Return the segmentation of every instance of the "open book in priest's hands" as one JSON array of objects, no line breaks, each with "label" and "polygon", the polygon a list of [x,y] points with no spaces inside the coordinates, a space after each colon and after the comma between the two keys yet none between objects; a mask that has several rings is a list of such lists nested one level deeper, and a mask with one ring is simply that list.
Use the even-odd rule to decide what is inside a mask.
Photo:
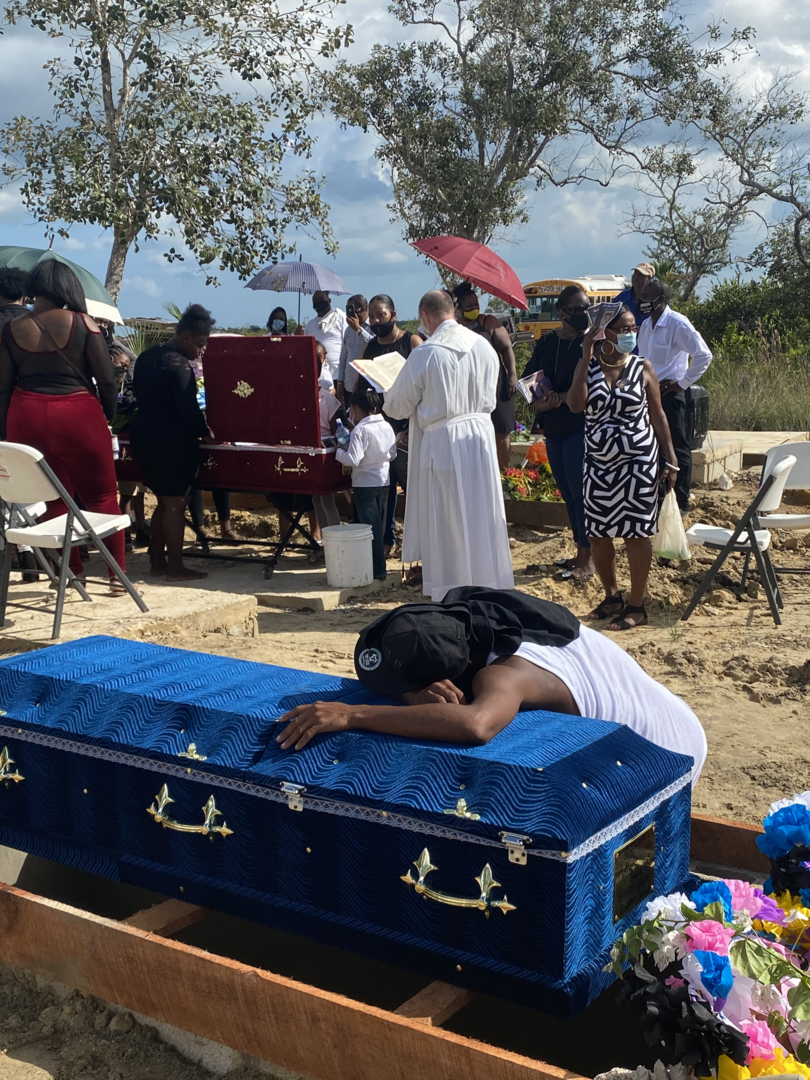
[{"label": "open book in priest's hands", "polygon": [[372,385],[374,389],[383,394],[390,390],[406,361],[400,353],[392,352],[373,359],[359,359],[351,362],[351,366]]}]

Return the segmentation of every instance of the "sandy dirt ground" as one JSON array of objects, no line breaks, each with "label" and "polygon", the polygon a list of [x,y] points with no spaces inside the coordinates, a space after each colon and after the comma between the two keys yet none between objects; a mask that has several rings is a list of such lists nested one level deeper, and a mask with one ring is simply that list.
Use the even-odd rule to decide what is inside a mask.
[{"label": "sandy dirt ground", "polygon": [[[732,557],[709,599],[685,625],[677,618],[713,556],[696,549],[692,563],[654,567],[650,582],[650,626],[613,636],[649,673],[685,699],[705,724],[710,754],[693,798],[696,811],[744,821],[760,821],[770,801],[810,787],[810,576],[784,576],[780,579],[785,603],[783,626],[775,627],[760,589],[754,585],[746,591],[737,588],[741,560]],[[180,1058],[148,1029],[114,1016],[100,1003],[76,995],[66,1000],[56,999],[29,979],[0,968],[0,1080],[202,1080],[212,1074]],[[203,634],[180,627],[148,639],[178,647],[332,673],[353,675],[352,655],[358,630],[383,610],[422,596],[413,586],[377,592],[370,602],[319,613],[261,608],[258,637],[230,637],[224,633]],[[517,527],[510,529],[517,588],[567,605],[583,617],[601,598],[596,578],[582,587],[555,579],[554,560],[570,551],[566,536]],[[740,478],[731,492],[697,492],[694,511],[687,520],[732,525],[753,494],[754,474]],[[810,566],[810,533],[777,535],[775,557],[778,565]],[[243,533],[268,536],[274,529],[267,515],[234,511],[235,524]],[[228,1074],[231,1080],[253,1080],[258,1074],[242,1069]],[[619,554],[620,582],[628,584],[626,560]]]}]

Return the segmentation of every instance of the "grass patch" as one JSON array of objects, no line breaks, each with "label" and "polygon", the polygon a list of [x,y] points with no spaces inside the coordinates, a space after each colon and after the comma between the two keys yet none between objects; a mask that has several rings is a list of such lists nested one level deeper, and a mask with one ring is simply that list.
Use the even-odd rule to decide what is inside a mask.
[{"label": "grass patch", "polygon": [[712,429],[740,431],[794,431],[807,430],[810,417],[810,354],[796,351],[786,352],[777,333],[742,335],[729,330],[714,350],[714,360],[700,381],[710,394],[710,421]]}]

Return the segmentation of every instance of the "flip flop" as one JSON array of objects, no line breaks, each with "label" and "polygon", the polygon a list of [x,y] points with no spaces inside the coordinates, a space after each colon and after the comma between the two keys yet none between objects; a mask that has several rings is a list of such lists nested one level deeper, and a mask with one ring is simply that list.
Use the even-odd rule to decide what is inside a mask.
[{"label": "flip flop", "polygon": [[572,568],[575,561],[575,559],[571,558],[564,558],[566,557],[555,560],[552,565],[563,568],[570,569]]},{"label": "flip flop", "polygon": [[576,568],[571,568],[560,571],[554,575],[554,579],[563,581],[572,580],[577,584],[581,584],[590,580],[593,576],[593,571],[589,572],[581,572]]}]

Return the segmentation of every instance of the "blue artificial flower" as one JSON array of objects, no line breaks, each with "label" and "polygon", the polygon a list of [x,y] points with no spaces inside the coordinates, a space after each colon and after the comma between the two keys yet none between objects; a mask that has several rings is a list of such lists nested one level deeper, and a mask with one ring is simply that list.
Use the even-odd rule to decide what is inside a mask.
[{"label": "blue artificial flower", "polygon": [[702,967],[701,980],[707,991],[715,998],[726,999],[730,994],[733,984],[733,974],[729,958],[715,953],[702,950],[695,950],[694,955]]},{"label": "blue artificial flower", "polygon": [[727,922],[733,922],[733,905],[731,891],[725,883],[720,881],[707,881],[691,894],[691,899],[697,911],[702,913],[708,905],[718,901],[722,903],[724,912],[724,917]]},{"label": "blue artificial flower", "polygon": [[810,811],[803,803],[793,803],[767,816],[763,823],[765,833],[757,838],[757,843],[761,851],[772,859],[789,853],[796,845],[810,846]]},{"label": "blue artificial flower", "polygon": [[800,889],[800,896],[803,905],[810,908],[810,889]]}]

